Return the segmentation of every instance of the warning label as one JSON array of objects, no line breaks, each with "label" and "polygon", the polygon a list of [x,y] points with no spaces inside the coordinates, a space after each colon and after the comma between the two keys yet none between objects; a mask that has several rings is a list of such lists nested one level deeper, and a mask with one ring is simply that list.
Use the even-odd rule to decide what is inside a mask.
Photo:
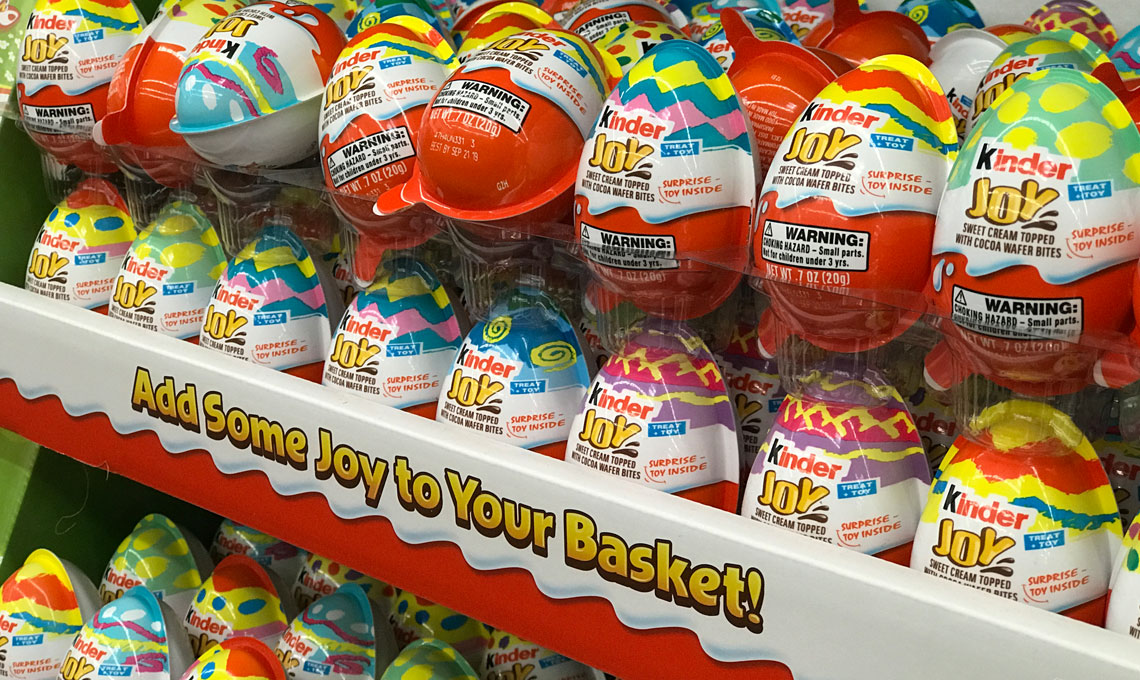
[{"label": "warning label", "polygon": [[1021,298],[990,295],[954,285],[952,301],[952,321],[961,327],[989,336],[1007,339],[1028,339],[1037,338],[1075,340],[1081,335],[1083,328],[1083,298]]},{"label": "warning label", "polygon": [[607,13],[589,20],[584,23],[575,30],[575,33],[592,42],[596,41],[605,35],[611,28],[630,21],[630,16],[628,12],[622,11]]},{"label": "warning label", "polygon": [[415,152],[407,126],[405,126],[379,132],[352,142],[329,154],[327,162],[330,176],[335,187],[340,187],[361,176],[395,162],[414,157]]},{"label": "warning label", "polygon": [[796,224],[769,219],[766,223],[762,239],[762,258],[769,262],[812,269],[862,272],[868,269],[870,235],[865,232]]},{"label": "warning label", "polygon": [[675,269],[679,266],[676,256],[675,238],[671,235],[631,235],[601,229],[582,222],[580,232],[583,253],[593,262],[621,269],[636,270],[652,270]]},{"label": "warning label", "polygon": [[42,106],[26,104],[22,106],[24,125],[33,132],[48,134],[66,134],[86,131],[91,129],[95,122],[93,107],[89,104],[82,104],[62,106]]},{"label": "warning label", "polygon": [[472,80],[461,80],[448,81],[436,96],[431,108],[453,108],[473,112],[496,122],[515,132],[519,132],[531,107],[527,101],[506,90],[491,84]]}]

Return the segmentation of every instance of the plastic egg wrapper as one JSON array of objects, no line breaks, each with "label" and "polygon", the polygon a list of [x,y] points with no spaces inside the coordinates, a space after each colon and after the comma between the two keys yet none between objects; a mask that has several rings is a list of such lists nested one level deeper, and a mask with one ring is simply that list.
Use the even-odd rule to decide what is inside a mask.
[{"label": "plastic egg wrapper", "polygon": [[[418,647],[422,647],[426,641],[438,641],[451,648],[451,657],[473,667],[479,667],[483,663],[485,651],[491,639],[491,633],[488,627],[472,618],[404,591],[398,596],[391,621],[397,644],[403,651],[393,664],[397,665]],[[382,677],[389,678],[390,667]]]},{"label": "plastic egg wrapper", "polygon": [[[200,656],[211,647],[225,640],[236,637],[249,637],[258,639],[268,646],[274,646],[287,627],[288,618],[276,585],[262,567],[248,557],[241,555],[230,555],[220,561],[194,597],[186,614],[183,624],[195,654]],[[289,601],[290,612],[294,608]]]},{"label": "plastic egg wrapper", "polygon": [[314,601],[297,616],[282,636],[275,650],[289,677],[299,680],[318,680],[323,677],[338,680],[376,680],[378,667],[386,667],[396,656],[398,651],[386,614],[382,616],[358,584],[347,584]]},{"label": "plastic egg wrapper", "polygon": [[99,587],[100,595],[104,604],[114,601],[131,588],[142,586],[167,605],[178,617],[183,614],[213,565],[204,548],[195,536],[177,525],[163,515],[149,514],[141,519],[119,545],[109,561]]}]

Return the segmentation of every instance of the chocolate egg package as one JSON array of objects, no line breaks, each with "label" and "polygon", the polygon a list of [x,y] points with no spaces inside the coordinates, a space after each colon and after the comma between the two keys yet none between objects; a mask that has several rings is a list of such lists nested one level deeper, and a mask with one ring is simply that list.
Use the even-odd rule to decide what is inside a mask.
[{"label": "chocolate egg package", "polygon": [[125,258],[115,281],[108,312],[110,316],[157,333],[183,339],[197,339],[213,289],[226,266],[226,258],[221,246],[219,236],[206,212],[193,200],[174,200],[161,209],[155,220],[139,233]]},{"label": "chocolate egg package", "polygon": [[202,653],[182,677],[182,680],[286,680],[284,669],[272,650],[263,642],[252,637],[233,637],[211,646]]},{"label": "chocolate egg package", "polygon": [[960,436],[943,461],[932,486],[914,542],[910,568],[1008,599],[1066,615],[1097,625],[1103,624],[1109,581],[1121,543],[1121,525],[1111,487],[1092,446],[1069,416],[1044,403],[1013,399],[993,405],[971,418],[968,437]]},{"label": "chocolate egg package", "polygon": [[169,607],[176,615],[181,616],[212,569],[213,563],[205,549],[193,534],[183,529],[166,517],[158,514],[149,514],[141,519],[119,545],[109,561],[99,587],[99,593],[104,604],[114,601],[136,586],[142,586]]},{"label": "chocolate egg package", "polygon": [[450,73],[457,67],[454,51],[444,37],[428,23],[410,15],[391,17],[356,36],[346,46],[335,63],[322,101],[320,120],[320,153],[325,182],[336,210],[360,232],[362,238],[386,248],[416,246],[438,230],[436,221],[427,216],[378,217],[372,210],[376,198],[386,190],[401,185],[411,176],[417,151],[420,124],[428,103]]},{"label": "chocolate egg package", "polygon": [[911,58],[895,55],[873,59],[827,85],[804,109],[777,151],[761,192],[753,241],[754,265],[772,305],[761,321],[761,346],[773,356],[789,335],[797,335],[818,347],[835,352],[858,352],[883,345],[899,336],[919,318],[924,307],[921,293],[929,272],[927,253],[934,235],[935,218],[945,181],[957,153],[957,132],[943,92],[928,69]]},{"label": "chocolate egg package", "polygon": [[886,374],[874,366],[885,363],[872,355],[833,354],[814,362],[799,360],[800,372],[784,401],[752,467],[744,493],[741,514],[766,524],[781,527],[824,542],[906,565],[931,477],[923,445],[907,405]]},{"label": "chocolate egg package", "polygon": [[217,562],[232,554],[243,555],[249,557],[276,576],[284,585],[292,584],[303,569],[308,555],[305,551],[270,535],[227,519],[222,521],[210,547],[210,556]]},{"label": "chocolate egg package", "polygon": [[497,680],[517,680],[521,678],[528,680],[602,680],[606,677],[602,672],[560,654],[551,651],[502,631],[497,630],[492,634],[483,665],[479,667],[485,678],[493,678]]},{"label": "chocolate egg package", "polygon": [[269,646],[274,646],[286,630],[288,620],[294,612],[292,602],[281,598],[280,591],[263,567],[244,555],[230,555],[220,561],[195,595],[183,620],[183,624],[195,654],[200,656],[211,647],[225,640],[236,637],[248,637],[257,639]]},{"label": "chocolate egg package", "polygon": [[25,288],[38,295],[88,309],[105,311],[113,293],[115,279],[136,235],[135,226],[122,196],[114,184],[102,178],[92,177],[83,180],[49,213],[37,236],[31,251],[25,277]]},{"label": "chocolate egg package", "polygon": [[572,426],[564,460],[579,466],[732,512],[738,504],[740,471],[735,411],[718,364],[702,339],[683,323],[648,318],[630,330],[623,347],[609,358],[592,382]]},{"label": "chocolate egg package", "polygon": [[381,618],[374,604],[357,584],[346,584],[331,594],[319,598],[300,613],[281,637],[275,651],[289,677],[298,680],[317,680],[321,678],[336,680],[375,680],[378,668],[386,667],[398,654],[396,642],[386,617]]},{"label": "chocolate egg package", "polygon": [[569,211],[577,160],[611,81],[595,48],[583,38],[568,32],[543,29],[516,33],[472,54],[458,71],[451,75],[435,95],[422,121],[415,174],[402,188],[390,190],[380,198],[375,209],[382,214],[393,214],[421,202],[443,215],[461,220],[464,228],[479,228],[474,223],[520,218],[518,228],[551,236],[569,237],[547,223],[565,217]]},{"label": "chocolate egg package", "polygon": [[33,551],[0,587],[0,626],[5,634],[0,637],[0,672],[4,677],[22,680],[53,680],[61,670],[63,661],[76,635],[99,607],[98,593],[88,578],[72,564],[60,559],[53,552],[43,549]]},{"label": "chocolate egg package", "polygon": [[38,0],[30,14],[19,60],[16,85],[21,120],[28,133],[44,153],[44,172],[50,197],[58,202],[66,191],[66,166],[72,165],[87,173],[103,174],[114,171],[114,165],[91,137],[92,126],[107,114],[109,85],[114,70],[145,23],[131,0]]},{"label": "chocolate egg package", "polygon": [[319,598],[336,592],[342,585],[353,584],[359,587],[371,601],[379,607],[379,611],[386,621],[393,609],[397,591],[391,586],[361,572],[310,552],[293,585],[292,594],[299,610],[303,610]]},{"label": "chocolate egg package", "polygon": [[139,585],[129,589],[119,598],[103,606],[82,628],[64,657],[60,677],[76,677],[75,672],[96,677],[129,677],[144,680],[178,680],[194,660],[190,644],[177,615],[144,586]]},{"label": "chocolate egg package", "polygon": [[604,103],[579,161],[574,213],[578,244],[593,274],[648,313],[683,320],[709,313],[727,299],[740,280],[755,193],[755,160],[746,117],[729,80],[714,57],[695,43],[673,39],[653,49],[630,69]]},{"label": "chocolate egg package", "polygon": [[559,459],[571,432],[571,421],[581,404],[590,380],[589,368],[573,326],[553,298],[541,290],[524,285],[505,295],[492,307],[488,318],[475,323],[461,344],[440,393],[436,419]]},{"label": "chocolate egg package", "polygon": [[397,256],[386,259],[372,284],[353,299],[335,332],[324,367],[323,384],[356,393],[378,402],[433,418],[442,388],[446,384],[465,329],[447,290],[427,264],[410,256]]},{"label": "chocolate egg package", "polygon": [[946,388],[970,374],[981,374],[999,386],[1024,394],[1069,394],[1091,383],[1099,350],[1088,342],[1123,337],[1130,320],[1131,288],[1140,251],[1134,202],[1137,192],[1140,134],[1124,106],[1107,87],[1088,75],[1069,69],[1048,69],[1019,78],[981,119],[969,136],[951,174],[939,212],[929,293],[946,340],[929,354],[925,366],[930,383]]},{"label": "chocolate egg package", "polygon": [[484,661],[484,656],[491,640],[491,629],[477,620],[405,591],[397,598],[396,607],[390,619],[398,646],[403,650],[401,657],[424,642],[442,643],[452,650],[451,658],[455,659],[458,652],[458,659],[475,668],[480,668]]}]

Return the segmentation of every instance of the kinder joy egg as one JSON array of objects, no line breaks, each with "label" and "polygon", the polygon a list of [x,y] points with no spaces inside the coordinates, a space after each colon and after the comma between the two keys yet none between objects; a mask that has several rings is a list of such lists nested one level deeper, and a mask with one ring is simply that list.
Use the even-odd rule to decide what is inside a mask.
[{"label": "kinder joy egg", "polygon": [[225,519],[221,523],[210,547],[211,556],[216,562],[232,554],[245,555],[279,577],[282,583],[287,584],[293,583],[302,569],[308,553],[279,539],[244,525]]},{"label": "kinder joy egg", "polygon": [[196,157],[189,151],[183,138],[170,129],[170,122],[175,116],[175,90],[178,76],[191,49],[218,22],[245,4],[243,0],[181,0],[162,4],[153,22],[136,37],[115,71],[107,93],[107,115],[94,124],[93,136],[100,144],[125,146],[117,151],[122,162],[141,169],[156,182],[171,187],[185,186],[193,180]]},{"label": "kinder joy egg", "polygon": [[315,554],[309,555],[293,586],[293,597],[299,609],[303,610],[322,596],[334,594],[341,586],[351,584],[358,587],[380,608],[380,612],[386,619],[392,611],[397,593],[393,587],[358,571]]},{"label": "kinder joy egg", "polygon": [[128,536],[121,542],[107,565],[99,590],[103,603],[109,603],[121,597],[128,590],[140,585],[166,604],[177,616],[183,614],[212,567],[212,562],[201,544],[193,534],[183,530],[166,517],[158,514],[149,514],[139,521]]},{"label": "kinder joy egg", "polygon": [[498,440],[560,459],[570,428],[570,420],[579,408],[590,380],[589,371],[574,329],[552,298],[532,288],[518,288],[491,308],[489,319],[475,324],[462,343],[439,396],[437,419],[493,436]]},{"label": "kinder joy egg", "polygon": [[277,644],[276,653],[290,678],[297,680],[375,680],[378,666],[387,666],[397,655],[398,651],[393,634],[385,619],[380,619],[378,626],[373,604],[357,584],[345,584],[334,592],[315,601],[296,618]]},{"label": "kinder joy egg", "polygon": [[148,330],[173,337],[185,339],[198,337],[206,308],[217,280],[226,266],[226,258],[213,225],[200,207],[191,201],[175,200],[164,207],[154,221],[139,233],[121,267],[109,307],[109,315]]},{"label": "kinder joy egg", "polygon": [[468,223],[519,218],[519,228],[546,231],[543,221],[564,218],[569,208],[578,156],[610,83],[599,55],[588,41],[574,34],[556,30],[536,30],[517,33],[476,52],[444,83],[430,105],[422,123],[416,174],[398,193],[395,189],[382,196],[376,207],[379,214],[393,213],[421,201],[443,215]]},{"label": "kinder joy egg", "polygon": [[25,278],[25,288],[42,296],[89,309],[104,310],[112,294],[115,277],[135,237],[136,232],[125,202],[113,184],[101,178],[89,178],[84,180],[58,205],[48,214],[32,249]]},{"label": "kinder joy egg", "polygon": [[458,58],[460,62],[465,62],[471,54],[512,35],[526,30],[543,29],[561,29],[560,25],[552,16],[529,2],[506,2],[498,4],[484,12],[471,25],[459,47]]},{"label": "kinder joy egg", "polygon": [[175,100],[176,117],[169,124],[200,156],[217,165],[280,167],[301,161],[316,151],[318,117],[325,85],[331,75],[333,63],[344,46],[344,35],[329,16],[315,7],[293,0],[263,0],[233,12],[210,29],[189,54],[178,79]]},{"label": "kinder joy egg", "polygon": [[1018,80],[1028,74],[1041,72],[1048,69],[1062,68],[1090,73],[1098,66],[1108,62],[1108,58],[1100,48],[1081,35],[1065,29],[1042,33],[1010,45],[995,59],[984,77],[977,86],[966,132],[973,128],[982,116],[994,103],[998,97]]},{"label": "kinder joy egg", "polygon": [[262,642],[250,637],[233,637],[209,647],[190,667],[180,680],[286,680],[284,669],[272,650]]},{"label": "kinder joy egg", "polygon": [[596,276],[650,314],[679,319],[693,318],[710,312],[726,300],[740,280],[755,194],[755,167],[747,120],[731,84],[714,57],[693,42],[675,40],[659,45],[628,71],[607,99],[580,158],[575,205],[575,228],[588,265]]},{"label": "kinder joy egg", "polygon": [[726,71],[748,117],[756,144],[760,170],[756,178],[761,181],[788,131],[811,100],[840,74],[810,51],[792,43],[760,39],[738,13],[726,10],[722,15],[725,36],[731,46],[730,52],[734,57]]},{"label": "kinder joy egg", "polygon": [[432,680],[478,680],[478,676],[470,663],[453,648],[445,642],[435,639],[424,639],[415,642],[407,647],[380,676],[380,680],[415,680],[427,673]]},{"label": "kinder joy egg", "polygon": [[177,616],[143,585],[128,590],[118,599],[103,606],[82,628],[64,657],[60,677],[128,677],[143,680],[168,680],[181,677],[194,659],[189,642]]},{"label": "kinder joy egg", "polygon": [[0,587],[0,624],[5,634],[0,640],[0,672],[4,677],[22,680],[49,680],[57,677],[64,657],[84,622],[98,609],[99,599],[94,587],[78,569],[46,549],[37,549],[30,554],[22,565]]},{"label": "kinder joy egg", "polygon": [[378,217],[371,208],[377,197],[386,190],[403,184],[412,174],[422,115],[435,92],[457,65],[453,50],[440,33],[417,17],[403,15],[390,18],[354,38],[345,48],[333,68],[333,74],[323,96],[320,121],[320,154],[325,182],[335,207],[357,230],[382,247],[414,247],[437,231],[435,221],[410,217]]},{"label": "kinder joy egg", "polygon": [[1025,24],[1043,32],[1058,29],[1071,29],[1087,37],[1104,50],[1110,49],[1116,42],[1118,37],[1116,30],[1108,16],[1096,5],[1086,0],[1051,0],[1032,14]]},{"label": "kinder joy egg", "polygon": [[726,10],[720,14],[716,20],[706,28],[702,34],[695,37],[697,42],[714,56],[723,68],[727,72],[735,60],[736,54],[723,23],[723,18],[730,12],[739,12],[738,16],[742,18],[757,38],[762,41],[781,41],[799,45],[799,40],[778,14],[762,9],[740,10]]},{"label": "kinder joy egg", "polygon": [[737,430],[740,434],[742,471],[745,477],[752,468],[764,440],[775,421],[777,413],[785,395],[775,359],[764,356],[760,349],[756,323],[740,323],[735,326],[728,347],[717,354],[717,362],[723,372],[723,378],[736,415]]},{"label": "kinder joy egg", "polygon": [[386,262],[372,285],[354,298],[336,331],[325,363],[323,383],[338,389],[364,395],[369,399],[434,419],[441,388],[446,382],[461,341],[461,329],[448,293],[434,272],[425,263],[406,257],[399,257]]},{"label": "kinder joy egg", "polygon": [[[231,261],[218,281],[207,309],[199,339],[202,346],[264,366],[281,370],[322,364],[327,353],[331,328],[327,303],[337,299],[331,292],[327,294],[318,276],[314,262],[301,240],[287,227],[270,224]],[[302,377],[315,378],[308,369],[300,370]]]},{"label": "kinder joy egg", "polygon": [[665,41],[689,39],[684,33],[669,23],[658,21],[630,21],[615,26],[594,44],[607,61],[612,58],[623,75],[652,48]]},{"label": "kinder joy egg", "polygon": [[[973,438],[960,437],[946,456],[932,486],[914,542],[911,568],[1033,606],[1064,614],[1099,626],[1104,622],[1106,598],[1114,558],[1121,544],[1121,526],[1110,486],[1092,446],[1069,417],[1044,403],[1012,399],[987,408],[970,423]],[[1058,580],[1066,585],[1062,589],[1048,586]]]},{"label": "kinder joy egg", "polygon": [[925,32],[913,21],[900,13],[885,10],[868,12],[861,10],[858,0],[834,0],[834,11],[832,17],[822,20],[801,40],[805,46],[822,48],[839,55],[855,64],[859,64],[879,56],[893,54],[907,56],[925,64],[929,62],[930,44]]},{"label": "kinder joy egg", "polygon": [[229,555],[220,561],[210,576],[203,584],[192,601],[184,619],[184,625],[195,654],[200,656],[212,646],[232,637],[249,637],[259,639],[267,645],[275,645],[286,629],[288,619],[273,581],[262,567],[245,555]]},{"label": "kinder joy egg", "polygon": [[604,680],[605,676],[602,672],[578,662],[502,631],[496,630],[492,635],[481,670],[490,678],[518,678],[520,672],[529,680]]},{"label": "kinder joy egg", "polygon": [[896,10],[909,17],[922,28],[933,46],[940,38],[960,29],[973,27],[980,29],[984,27],[984,23],[979,13],[969,0],[904,0]]},{"label": "kinder joy egg", "polygon": [[426,638],[446,644],[460,655],[456,658],[473,667],[480,666],[491,639],[490,628],[467,616],[404,591],[397,599],[391,622],[398,645],[404,650],[396,662],[417,646],[417,642]]},{"label": "kinder joy egg", "polygon": [[1140,252],[1134,203],[1140,177],[1140,134],[1124,106],[1108,88],[1091,76],[1065,68],[1051,68],[1018,79],[982,118],[971,133],[949,177],[934,236],[932,280],[928,293],[939,317],[948,344],[938,345],[925,361],[929,382],[946,388],[973,372],[1022,394],[1067,394],[1090,383],[1099,349],[1074,343],[1126,332],[1129,318],[1128,294]]},{"label": "kinder joy egg", "polygon": [[17,74],[17,92],[21,118],[27,131],[38,146],[64,165],[72,164],[89,173],[112,172],[113,166],[91,138],[92,126],[107,113],[107,89],[115,69],[145,24],[131,0],[37,0],[28,22]]},{"label": "kinder joy egg", "polygon": [[560,20],[571,31],[595,43],[607,34],[613,28],[629,21],[651,21],[665,23],[680,27],[686,25],[683,13],[674,6],[670,6],[660,0],[582,0],[567,11],[567,15]]},{"label": "kinder joy egg", "polygon": [[944,91],[956,124],[959,142],[964,141],[970,119],[978,84],[989,70],[992,63],[1005,48],[1006,44],[1001,38],[977,29],[967,28],[957,30],[938,41],[932,48],[930,69]]},{"label": "kinder joy egg", "polygon": [[1108,55],[1122,78],[1126,81],[1133,80],[1140,78],[1140,26],[1125,34],[1112,48]]},{"label": "kinder joy egg", "polygon": [[[607,361],[594,380],[572,426],[564,457],[567,462],[731,512],[738,507],[740,466],[735,425],[735,412],[715,359],[701,338],[685,325],[651,320],[634,330],[624,347]],[[677,459],[692,457],[692,464],[676,465]]]},{"label": "kinder joy egg", "polygon": [[910,549],[930,480],[926,456],[914,422],[897,390],[876,370],[842,366],[844,362],[816,371],[800,382],[801,394],[788,394],[750,472],[740,513],[762,523],[789,528],[821,541],[906,565],[910,558]]},{"label": "kinder joy egg", "polygon": [[923,254],[931,242],[940,195],[957,150],[957,134],[944,94],[928,69],[910,58],[893,55],[869,61],[825,87],[804,111],[782,143],[767,174],[759,206],[753,242],[754,261],[772,305],[762,318],[760,342],[766,354],[772,357],[790,332],[818,347],[836,352],[856,352],[880,346],[902,334],[921,315],[921,293],[930,269]]}]

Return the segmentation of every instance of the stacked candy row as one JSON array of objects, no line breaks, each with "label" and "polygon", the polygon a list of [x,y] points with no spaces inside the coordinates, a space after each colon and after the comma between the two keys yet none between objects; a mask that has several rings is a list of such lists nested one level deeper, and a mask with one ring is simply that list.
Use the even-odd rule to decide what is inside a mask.
[{"label": "stacked candy row", "polygon": [[[77,568],[46,550],[37,550],[0,588],[0,668],[6,677],[30,680],[74,680],[85,677],[140,677],[152,680],[231,678],[373,680],[411,680],[425,677],[461,680],[501,680],[525,677],[546,680],[602,680],[602,673],[461,615],[248,528],[224,521],[211,550],[216,568],[198,540],[161,515],[147,515],[118,548],[109,563],[98,591]],[[281,598],[283,582],[293,583],[293,598]]]}]

